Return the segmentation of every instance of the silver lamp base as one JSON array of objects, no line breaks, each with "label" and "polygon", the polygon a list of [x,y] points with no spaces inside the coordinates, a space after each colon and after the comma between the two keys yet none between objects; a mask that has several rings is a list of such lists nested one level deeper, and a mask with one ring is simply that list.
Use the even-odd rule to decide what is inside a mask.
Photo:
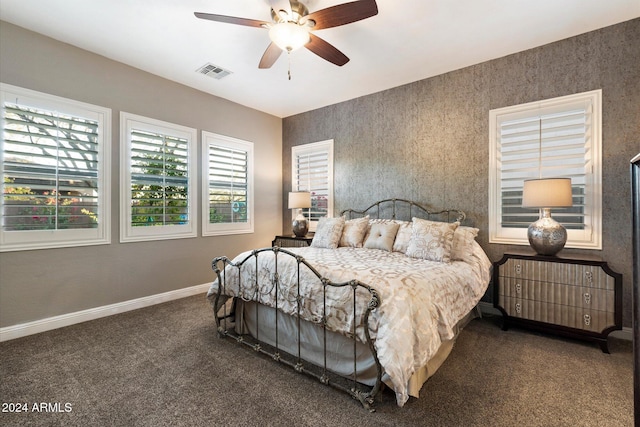
[{"label": "silver lamp base", "polygon": [[293,233],[298,237],[305,237],[309,230],[308,226],[308,222],[306,218],[300,213],[299,213],[293,221],[292,224]]},{"label": "silver lamp base", "polygon": [[565,245],[567,238],[567,233],[565,228],[550,216],[550,209],[545,208],[540,219],[533,223],[528,228],[528,239],[531,246],[537,254],[551,256],[557,254]]}]

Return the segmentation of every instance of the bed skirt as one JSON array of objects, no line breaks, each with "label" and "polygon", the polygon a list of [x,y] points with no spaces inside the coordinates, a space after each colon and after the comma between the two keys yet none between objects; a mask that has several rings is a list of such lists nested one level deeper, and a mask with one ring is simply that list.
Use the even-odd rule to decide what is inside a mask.
[{"label": "bed skirt", "polygon": [[[249,334],[260,341],[294,355],[298,353],[298,341],[297,336],[298,320],[294,317],[282,313],[278,313],[278,343],[275,338],[275,310],[255,302],[238,300],[235,309],[235,327],[238,334]],[[377,372],[375,362],[367,345],[357,342],[355,347],[356,359],[354,367],[354,340],[332,331],[326,331],[327,340],[326,365],[329,370],[343,377],[351,377],[355,371],[358,382],[371,386],[375,385]],[[408,384],[408,391],[410,396],[417,398],[424,383],[432,376],[448,357],[461,330],[473,319],[481,316],[477,306],[459,321],[455,328],[455,335],[453,339],[442,342],[436,354],[422,367],[414,372]],[[300,324],[300,354],[303,359],[318,366],[324,366],[324,332],[322,326],[301,319]],[[389,380],[383,372],[382,381],[391,387]]]}]

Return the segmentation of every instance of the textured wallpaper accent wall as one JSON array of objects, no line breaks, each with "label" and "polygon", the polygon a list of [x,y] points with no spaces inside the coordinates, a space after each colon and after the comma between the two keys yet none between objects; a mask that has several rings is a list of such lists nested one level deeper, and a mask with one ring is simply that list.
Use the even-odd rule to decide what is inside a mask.
[{"label": "textured wallpaper accent wall", "polygon": [[[489,110],[502,107],[598,89],[603,91],[603,250],[593,251],[565,249],[565,253],[599,255],[624,276],[623,324],[631,326],[632,249],[629,162],[640,150],[640,18],[599,30],[392,89],[286,118],[283,122],[283,195],[291,190],[291,146],[334,138],[334,156],[335,214],[348,207],[364,208],[376,200],[391,197],[402,197],[425,203],[435,208],[459,208],[467,213],[468,223],[480,228],[478,240],[493,261],[498,260],[510,246],[488,244],[488,186]],[[290,213],[283,200],[283,223],[286,232],[290,221]],[[491,287],[484,299],[490,301]]]}]

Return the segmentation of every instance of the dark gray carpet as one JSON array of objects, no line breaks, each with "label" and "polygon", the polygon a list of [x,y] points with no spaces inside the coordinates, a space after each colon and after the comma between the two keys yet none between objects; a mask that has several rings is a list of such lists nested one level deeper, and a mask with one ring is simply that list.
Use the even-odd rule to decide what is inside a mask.
[{"label": "dark gray carpet", "polygon": [[[345,426],[360,425],[383,426],[633,426],[632,346],[630,342],[610,339],[611,355],[603,354],[596,345],[556,338],[516,329],[500,331],[498,317],[475,320],[463,331],[449,359],[422,389],[420,399],[412,399],[402,408],[396,407],[394,395],[387,389],[376,403],[377,412],[369,413],[347,395],[255,354],[245,347],[217,338],[210,306],[203,296],[196,296],[7,342],[0,344],[1,399],[5,410],[9,403],[27,403],[28,413],[1,413],[0,424],[4,426],[233,426]],[[33,412],[33,404],[45,403],[47,410],[71,412]]]}]

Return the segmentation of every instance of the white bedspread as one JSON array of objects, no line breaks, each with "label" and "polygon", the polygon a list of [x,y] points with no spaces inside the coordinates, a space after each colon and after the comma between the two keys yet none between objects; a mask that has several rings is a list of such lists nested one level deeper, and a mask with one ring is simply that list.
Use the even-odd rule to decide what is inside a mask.
[{"label": "white bedspread", "polygon": [[[334,282],[343,282],[356,279],[371,286],[379,292],[381,305],[370,317],[372,335],[381,365],[392,382],[398,405],[402,407],[408,399],[407,385],[412,374],[434,355],[443,341],[454,338],[454,327],[479,301],[486,291],[490,277],[490,262],[480,247],[475,241],[473,263],[458,261],[448,264],[412,258],[400,253],[374,249],[352,248],[325,249],[317,248],[286,248],[300,255],[323,276]],[[272,289],[276,271],[273,261],[273,251],[258,254],[259,297],[255,298],[255,259],[249,259],[242,270],[240,295],[274,307],[276,303]],[[327,291],[327,328],[350,336],[353,317],[352,289],[346,287]],[[297,283],[298,268],[294,258],[279,254],[277,273],[280,283],[277,307],[288,314],[297,314],[297,289],[285,285]],[[301,317],[318,323],[322,317],[323,291],[316,276],[303,266],[300,270],[301,280],[300,301]],[[228,268],[226,274],[226,295],[239,296],[237,268]],[[368,292],[358,292],[358,298],[366,307]],[[209,297],[218,292],[217,280],[209,289]],[[236,263],[245,258],[252,252],[246,252],[235,258]],[[360,305],[356,310],[356,317],[360,319],[363,309]],[[358,338],[363,339],[362,330],[357,330]]]}]

